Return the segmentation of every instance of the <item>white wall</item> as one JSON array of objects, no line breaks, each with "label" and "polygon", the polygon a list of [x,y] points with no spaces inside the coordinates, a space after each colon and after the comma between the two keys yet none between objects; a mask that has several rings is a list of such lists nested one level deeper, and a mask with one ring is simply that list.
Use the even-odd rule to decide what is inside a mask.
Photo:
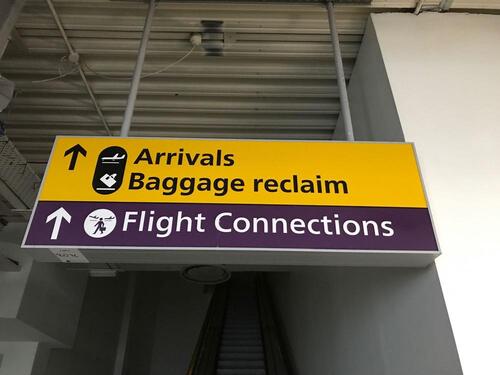
[{"label": "white wall", "polygon": [[279,313],[279,320],[283,326],[295,375],[320,375],[331,374],[354,375],[460,375],[461,371],[445,306],[434,266],[423,269],[397,268],[364,268],[360,267],[344,268],[312,268],[308,270],[271,274],[268,278],[273,294],[275,306]]},{"label": "white wall", "polygon": [[159,295],[159,301],[154,328],[153,346],[151,356],[150,375],[162,375],[167,373],[173,375],[182,375],[186,373],[204,321],[211,296],[211,292],[204,292],[203,286],[191,283],[183,279],[176,273],[167,273],[160,286]]},{"label": "white wall", "polygon": [[15,318],[17,315],[20,307],[32,264],[30,257],[20,252],[18,246],[8,243],[0,242],[0,254],[10,257],[20,263],[21,267],[19,271],[15,272],[0,272],[0,319],[7,318]]},{"label": "white wall", "polygon": [[[22,266],[19,272],[0,272],[0,340],[11,341],[40,341],[59,346],[71,345],[74,339],[87,279],[87,272],[66,271],[62,264],[37,263],[23,257],[18,257],[21,261]],[[0,247],[6,244],[0,243]]]},{"label": "white wall", "polygon": [[212,293],[202,286],[185,280],[176,272],[142,272],[138,274],[132,321],[128,343],[125,375],[186,375],[206,314]]},{"label": "white wall", "polygon": [[500,183],[500,17],[491,15],[445,14],[424,13],[418,16],[410,14],[378,14],[372,16],[374,26],[406,140],[415,142],[443,255],[436,261],[464,372],[468,375],[483,374],[500,374],[498,354],[500,331],[500,304],[499,300],[500,274],[500,241],[499,237]]},{"label": "white wall", "polygon": [[[211,292],[204,292],[204,286],[191,283],[181,278],[177,272],[138,272],[128,341],[124,374],[129,375],[185,375],[203,323],[211,296]],[[88,284],[74,345],[70,349],[52,349],[44,375],[70,375],[77,374],[108,375],[112,373],[123,310],[128,278],[126,273],[121,273],[115,278],[90,278]]]},{"label": "white wall", "polygon": [[48,357],[48,348],[44,345],[37,342],[0,342],[0,351],[3,355],[3,361],[0,362],[0,375],[41,375],[40,368],[43,368]]},{"label": "white wall", "polygon": [[74,344],[67,348],[55,348],[51,350],[46,368],[40,369],[44,375],[71,375],[75,374],[108,375],[113,373],[113,367],[116,351],[128,281],[127,275],[120,274],[114,278],[89,278],[84,299],[81,310]]},{"label": "white wall", "polygon": [[0,254],[19,262],[19,271],[13,272],[6,272],[0,271],[0,355],[2,359],[0,365],[0,375],[39,375],[44,368],[48,357],[50,347],[72,346],[76,330],[87,279],[87,272],[66,271],[63,264],[37,263],[19,247],[20,238],[10,237],[7,230],[2,230],[0,234]]}]

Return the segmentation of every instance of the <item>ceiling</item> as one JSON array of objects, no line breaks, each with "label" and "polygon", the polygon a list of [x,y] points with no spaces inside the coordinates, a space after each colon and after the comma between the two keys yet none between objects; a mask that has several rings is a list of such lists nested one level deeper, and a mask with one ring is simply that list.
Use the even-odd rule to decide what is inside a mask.
[{"label": "ceiling", "polygon": [[[170,69],[142,80],[130,136],[296,139],[330,139],[335,128],[340,108],[326,9],[320,2],[261,2],[226,1],[220,2],[162,1],[157,8],[143,72],[150,73],[168,65],[182,57],[192,48],[189,39],[192,32],[203,33],[203,45]],[[105,129],[73,65],[67,61],[67,48],[44,0],[28,0],[17,22],[7,51],[0,62],[0,73],[16,83],[16,95],[9,108],[0,115],[9,138],[36,172],[42,175],[55,135],[106,135]],[[146,3],[138,1],[90,0],[53,0],[70,41],[78,53],[86,75],[114,135],[118,136],[130,84],[128,79],[133,71],[147,7]],[[415,10],[416,0],[374,0],[370,5],[354,4],[339,4],[336,9],[343,59],[348,80],[356,58],[368,16],[372,12],[400,11],[409,12]],[[452,11],[499,11],[500,0],[454,0]],[[426,0],[423,9],[436,8],[440,0]],[[46,82],[38,82],[62,75],[66,76]]]},{"label": "ceiling", "polygon": [[[142,81],[130,136],[145,136],[330,139],[340,110],[326,11],[322,4],[290,4],[206,2],[160,2],[156,11],[144,72],[152,72],[178,59],[190,50],[190,33],[207,31],[202,21],[222,21],[220,28],[204,33],[204,46],[216,47],[222,56],[207,56],[204,48],[197,49],[187,59],[164,72]],[[107,135],[77,72],[58,80],[42,83],[36,81],[54,77],[72,70],[73,66],[66,61],[67,49],[44,0],[28,0],[16,26],[17,37],[10,45],[0,65],[0,73],[16,83],[17,96],[3,118],[9,136],[29,162],[43,165],[46,161],[55,135]],[[84,0],[59,0],[54,3],[71,42],[85,65],[86,74],[114,134],[118,135],[130,83],[126,79],[132,73],[147,7],[146,3],[135,1]],[[370,6],[345,5],[338,8],[338,22],[347,79],[351,72],[369,12],[387,9],[391,2],[379,1]],[[401,2],[393,2],[397,8],[405,5]]]},{"label": "ceiling", "polygon": [[[317,4],[234,4],[200,3],[160,3],[156,12],[144,72],[152,72],[178,59],[190,50],[190,33],[207,31],[201,21],[222,21],[221,27],[204,32],[205,44],[220,50],[220,56],[207,56],[204,48],[197,49],[181,63],[164,72],[142,81],[130,135],[145,136],[327,139],[331,137],[339,110],[338,93],[325,8]],[[15,26],[24,46],[11,45],[0,65],[0,71],[8,78],[15,81],[18,93],[5,121],[8,134],[29,162],[45,162],[55,135],[105,135],[104,128],[76,72],[62,79],[43,83],[33,83],[71,70],[72,66],[63,60],[68,52],[44,1],[29,1]],[[147,7],[144,3],[108,1],[66,1],[54,2],[69,38],[85,65],[87,76],[114,134],[118,135],[130,83],[125,79],[132,73]],[[339,10],[338,19],[347,78],[352,69],[368,14],[368,8],[351,6]]]}]

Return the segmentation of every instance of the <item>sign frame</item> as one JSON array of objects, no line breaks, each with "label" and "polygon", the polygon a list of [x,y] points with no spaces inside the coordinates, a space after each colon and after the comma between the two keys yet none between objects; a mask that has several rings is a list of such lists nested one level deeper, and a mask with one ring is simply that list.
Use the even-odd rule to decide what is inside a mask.
[{"label": "sign frame", "polygon": [[[411,145],[430,221],[436,244],[436,250],[431,251],[423,250],[373,250],[303,248],[241,247],[225,247],[189,246],[185,247],[171,246],[162,247],[154,246],[99,246],[87,245],[83,246],[75,245],[35,245],[26,243],[40,200],[39,201],[48,173],[44,174],[32,213],[22,240],[22,248],[27,249],[38,259],[44,261],[50,261],[53,257],[36,253],[41,249],[57,248],[78,249],[91,262],[103,262],[103,256],[106,252],[113,253],[113,257],[118,259],[108,262],[137,263],[140,257],[140,263],[233,264],[253,264],[283,266],[313,265],[318,266],[405,266],[416,267],[425,266],[433,262],[441,253],[426,189],[414,142],[347,141],[311,140],[224,139],[216,138],[110,137],[109,139],[165,140],[174,141],[218,141],[279,143],[322,143],[391,144],[404,144]],[[53,159],[57,140],[67,138],[82,138],[87,139],[108,137],[90,136],[57,136],[52,147],[46,169],[47,173]]]}]

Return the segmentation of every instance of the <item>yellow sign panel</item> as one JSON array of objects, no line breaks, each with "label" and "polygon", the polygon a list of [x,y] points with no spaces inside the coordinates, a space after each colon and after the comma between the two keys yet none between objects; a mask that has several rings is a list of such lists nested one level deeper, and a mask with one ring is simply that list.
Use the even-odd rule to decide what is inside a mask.
[{"label": "yellow sign panel", "polygon": [[39,198],[42,201],[119,202],[148,202],[258,204],[391,207],[406,207],[423,208],[427,206],[412,144],[380,143],[364,143],[297,141],[252,141],[132,138],[58,137],[54,145],[51,158]]}]

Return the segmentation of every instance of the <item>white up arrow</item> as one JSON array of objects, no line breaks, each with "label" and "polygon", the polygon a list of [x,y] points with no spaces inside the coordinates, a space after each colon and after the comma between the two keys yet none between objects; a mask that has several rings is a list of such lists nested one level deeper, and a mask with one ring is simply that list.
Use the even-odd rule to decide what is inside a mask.
[{"label": "white up arrow", "polygon": [[61,207],[55,211],[51,214],[47,216],[46,223],[51,222],[49,221],[55,220],[53,228],[51,235],[51,240],[56,240],[58,237],[59,232],[61,225],[63,219],[69,223],[71,222],[71,215],[62,207]]}]

